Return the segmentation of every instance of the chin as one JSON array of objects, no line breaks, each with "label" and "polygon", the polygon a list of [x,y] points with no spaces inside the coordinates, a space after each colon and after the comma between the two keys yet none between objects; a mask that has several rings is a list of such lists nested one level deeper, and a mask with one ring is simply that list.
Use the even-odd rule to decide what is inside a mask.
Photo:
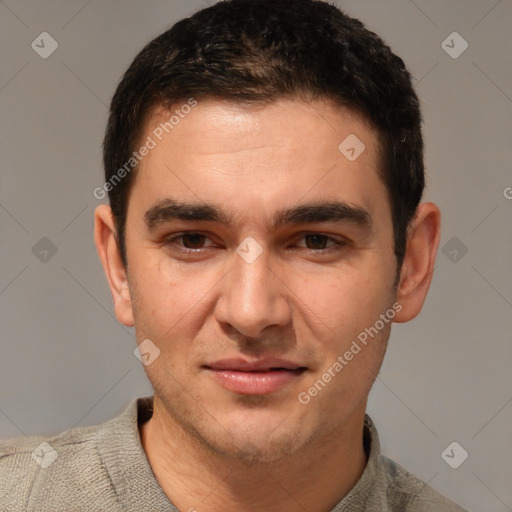
[{"label": "chin", "polygon": [[292,431],[280,432],[269,435],[268,432],[260,432],[250,435],[237,433],[222,440],[218,439],[213,441],[216,446],[217,451],[230,458],[236,459],[248,467],[257,464],[267,464],[282,460],[293,455],[303,447],[307,440],[299,437]]},{"label": "chin", "polygon": [[294,421],[292,417],[285,412],[255,411],[232,416],[226,421],[221,422],[224,428],[217,432],[219,437],[209,440],[209,444],[214,446],[217,452],[229,457],[234,458],[247,465],[253,465],[257,463],[272,463],[295,454],[314,437],[314,433],[309,431],[304,421]]}]

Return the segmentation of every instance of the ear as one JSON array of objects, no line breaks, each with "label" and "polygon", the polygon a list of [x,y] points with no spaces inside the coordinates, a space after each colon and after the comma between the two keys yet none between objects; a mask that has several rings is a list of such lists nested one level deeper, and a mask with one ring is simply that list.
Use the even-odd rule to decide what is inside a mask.
[{"label": "ear", "polygon": [[112,212],[110,207],[106,205],[101,205],[96,208],[94,218],[94,237],[96,248],[106,275],[113,299],[115,312],[118,321],[125,326],[132,327],[134,323],[131,298],[126,270],[123,264],[117,240],[117,234]]},{"label": "ear", "polygon": [[439,208],[434,203],[424,203],[419,205],[408,229],[406,251],[400,275],[400,280],[397,290],[397,301],[402,305],[402,309],[395,315],[394,322],[401,323],[411,320],[419,314],[425,301],[432,279],[435,261],[440,239],[441,221],[441,214]]}]

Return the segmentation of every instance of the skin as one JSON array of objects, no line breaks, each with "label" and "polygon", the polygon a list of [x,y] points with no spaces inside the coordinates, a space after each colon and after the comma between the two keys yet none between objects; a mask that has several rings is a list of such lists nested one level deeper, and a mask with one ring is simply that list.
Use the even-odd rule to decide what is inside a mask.
[{"label": "skin", "polygon": [[[160,350],[160,354],[145,370],[155,390],[153,417],[140,428],[141,442],[158,482],[171,501],[182,511],[328,511],[350,491],[362,474],[367,461],[362,442],[363,423],[369,391],[381,367],[391,329],[391,321],[307,404],[299,403],[298,394],[309,389],[362,332],[398,301],[401,307],[393,322],[405,322],[414,318],[422,308],[431,281],[440,234],[440,210],[432,203],[421,203],[409,227],[407,249],[398,287],[394,287],[397,266],[393,251],[392,213],[385,188],[376,171],[378,146],[375,131],[360,115],[326,101],[304,102],[283,99],[261,108],[204,99],[143,159],[130,194],[126,228],[128,269],[122,265],[110,208],[103,204],[95,211],[95,241],[112,292],[117,318],[124,326],[135,326],[138,343],[149,338]],[[202,366],[209,362],[237,356],[254,361],[266,356],[282,357],[308,368],[302,375],[274,393],[259,396],[235,393],[220,386]],[[367,230],[347,221],[304,223],[270,228],[276,210],[320,200],[337,200],[366,209],[372,224]],[[229,227],[215,222],[173,220],[156,224],[151,231],[145,223],[145,213],[158,202],[167,198],[218,205],[233,222]],[[337,148],[349,134],[356,134],[367,149],[352,163]],[[250,265],[235,250],[250,235],[264,252]],[[304,236],[316,232],[347,243],[336,252],[325,253],[335,242],[320,243]],[[157,108],[147,125],[143,141],[170,113]],[[170,245],[163,242],[185,231],[203,234],[206,238],[176,239]]]}]

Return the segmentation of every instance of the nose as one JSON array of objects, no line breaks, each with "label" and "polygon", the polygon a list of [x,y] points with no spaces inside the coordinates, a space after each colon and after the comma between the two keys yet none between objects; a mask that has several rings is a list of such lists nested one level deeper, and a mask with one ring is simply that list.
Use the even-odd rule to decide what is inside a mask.
[{"label": "nose", "polygon": [[252,338],[259,338],[263,330],[271,326],[283,327],[289,324],[291,320],[291,313],[288,298],[288,289],[282,277],[270,267],[270,256],[267,249],[255,261],[249,262],[245,260],[236,253],[233,258],[234,264],[221,283],[221,288],[215,311],[217,321],[222,324],[228,324],[244,336]]}]

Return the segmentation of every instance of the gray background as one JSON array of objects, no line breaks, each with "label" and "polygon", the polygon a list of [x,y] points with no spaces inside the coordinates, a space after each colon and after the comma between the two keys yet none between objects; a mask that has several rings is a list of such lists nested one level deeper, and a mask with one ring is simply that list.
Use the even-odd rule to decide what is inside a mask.
[{"label": "gray background", "polygon": [[[384,453],[471,511],[512,511],[512,384],[510,366],[512,358],[512,227],[512,175],[511,171],[512,75],[510,26],[512,3],[508,0],[388,0],[338,1],[338,5],[376,31],[405,61],[414,77],[424,111],[428,188],[425,199],[437,202],[443,213],[443,232],[435,276],[423,313],[409,324],[395,325],[384,365],[370,396],[368,411],[379,428]],[[162,1],[6,0],[0,3],[1,72],[0,85],[0,141],[2,172],[0,202],[1,253],[0,294],[1,319],[0,394],[0,437],[55,433],[71,427],[99,423],[120,412],[134,396],[150,395],[151,388],[135,355],[134,332],[115,321],[110,295],[92,240],[94,188],[102,185],[101,144],[108,104],[121,75],[143,45],[183,17],[206,5],[203,0]],[[42,59],[30,46],[42,31],[49,32],[60,46],[48,59]],[[451,469],[440,454],[454,440],[470,454],[458,469]],[[455,60],[440,45],[455,30],[470,44],[467,50]],[[457,51],[461,42],[449,42]]]}]

